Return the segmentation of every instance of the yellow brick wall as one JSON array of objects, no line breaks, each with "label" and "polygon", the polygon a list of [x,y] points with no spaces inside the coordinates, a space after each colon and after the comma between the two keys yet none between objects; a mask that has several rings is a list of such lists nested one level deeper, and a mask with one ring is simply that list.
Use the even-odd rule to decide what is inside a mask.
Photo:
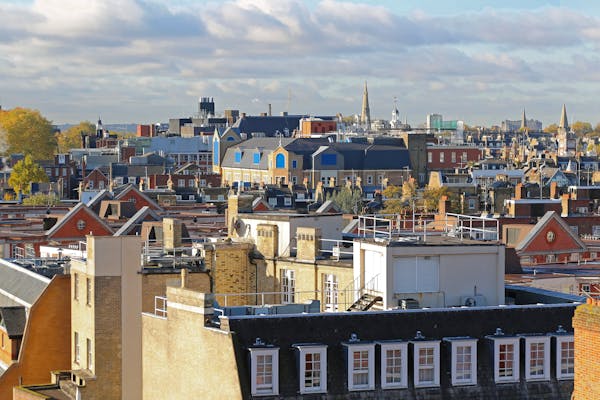
[{"label": "yellow brick wall", "polygon": [[597,300],[577,307],[573,320],[575,347],[575,373],[573,399],[577,400],[600,399],[600,304]]},{"label": "yellow brick wall", "polygon": [[[142,316],[143,336],[143,400],[181,399],[239,399],[243,398],[237,370],[239,370],[235,356],[231,334],[212,328],[204,328],[204,314],[169,307],[167,319],[146,315]],[[178,303],[195,307],[199,305],[194,295],[185,290],[177,290],[169,289],[169,304]]]},{"label": "yellow brick wall", "polygon": [[[180,281],[180,275],[178,272],[166,274],[162,273],[150,274],[144,274],[142,277],[142,312],[154,312],[155,308],[155,296],[166,296],[166,288],[167,284],[173,284],[178,286]],[[204,292],[210,292],[210,283],[208,274],[204,272],[197,273],[189,272],[187,280],[188,278],[187,287]]]},{"label": "yellow brick wall", "polygon": [[[282,290],[281,283],[282,270],[287,269],[294,270],[296,282],[295,290],[296,290],[295,302],[303,302],[314,299],[319,299],[323,310],[325,301],[323,293],[324,284],[323,279],[323,274],[332,274],[336,276],[338,283],[338,290],[341,291],[349,285],[353,279],[353,269],[350,263],[341,264],[343,263],[335,264],[316,261],[316,263],[308,262],[279,260],[274,264],[276,280],[276,284],[273,290],[279,292]],[[342,302],[343,294],[339,293],[338,302]]]},{"label": "yellow brick wall", "polygon": [[[205,252],[205,261],[206,267],[210,270],[209,274],[213,280],[213,292],[220,294],[243,293],[251,293],[256,292],[256,266],[250,263],[249,253],[253,251],[254,245],[250,243],[226,243],[213,246],[216,250],[208,248]],[[250,304],[251,298],[254,299],[254,296],[228,296],[227,301],[228,306]],[[217,296],[217,300],[221,306],[225,305],[225,298],[222,296]],[[216,264],[214,257],[214,251],[216,251]]]}]

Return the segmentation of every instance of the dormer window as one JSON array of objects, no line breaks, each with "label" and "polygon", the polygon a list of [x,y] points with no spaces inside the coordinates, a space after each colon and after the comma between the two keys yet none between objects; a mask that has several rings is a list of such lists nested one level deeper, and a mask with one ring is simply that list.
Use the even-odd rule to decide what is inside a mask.
[{"label": "dormer window", "polygon": [[257,347],[250,348],[251,370],[251,393],[253,396],[272,395],[278,395],[279,391],[279,369],[278,365],[279,355],[279,348],[275,347],[265,346],[259,343],[257,338]]},{"label": "dormer window", "polygon": [[242,152],[239,150],[237,150],[234,155],[235,159],[235,163],[240,163],[242,158]]},{"label": "dormer window", "polygon": [[253,163],[255,164],[259,164],[260,162],[261,156],[260,152],[257,152],[253,153]]}]

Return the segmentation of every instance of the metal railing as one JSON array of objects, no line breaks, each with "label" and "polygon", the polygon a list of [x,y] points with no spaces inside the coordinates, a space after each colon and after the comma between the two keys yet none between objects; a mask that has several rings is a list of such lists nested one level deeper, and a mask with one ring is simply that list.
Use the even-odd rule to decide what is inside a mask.
[{"label": "metal railing", "polygon": [[383,292],[379,288],[379,278],[381,274],[378,274],[373,277],[360,288],[360,277],[357,277],[342,290],[339,293],[343,299],[341,303],[343,310],[346,310],[360,298],[363,294],[368,293],[374,295],[381,295]]},{"label": "metal railing", "polygon": [[[236,305],[253,305],[260,306],[276,304],[280,304],[301,303],[309,300],[320,299],[321,291],[317,290],[308,291],[287,291],[265,292],[230,293],[216,293],[215,298],[221,307],[226,307]],[[282,301],[286,297],[293,301]],[[239,298],[239,301],[234,300]]]},{"label": "metal railing", "polygon": [[[332,239],[320,239],[321,246],[319,246],[321,253],[331,254],[331,257],[337,261],[345,255],[351,257],[353,254],[353,241]],[[325,248],[328,243],[333,243],[330,249]],[[342,250],[348,248],[350,250]]]}]

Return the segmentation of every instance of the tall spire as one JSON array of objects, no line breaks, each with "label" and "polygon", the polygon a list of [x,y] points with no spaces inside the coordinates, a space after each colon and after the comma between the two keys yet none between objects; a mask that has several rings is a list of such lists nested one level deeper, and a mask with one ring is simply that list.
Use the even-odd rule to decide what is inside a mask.
[{"label": "tall spire", "polygon": [[523,111],[521,125],[520,129],[525,130],[527,127],[527,121],[525,111],[525,109],[523,109]]},{"label": "tall spire", "polygon": [[360,123],[368,128],[369,128],[370,124],[370,110],[369,106],[368,95],[367,82],[365,81],[362,104],[361,117]]},{"label": "tall spire", "polygon": [[565,104],[563,104],[560,121],[558,127],[560,128],[564,128],[567,132],[569,129],[569,127],[567,117],[566,108]]}]

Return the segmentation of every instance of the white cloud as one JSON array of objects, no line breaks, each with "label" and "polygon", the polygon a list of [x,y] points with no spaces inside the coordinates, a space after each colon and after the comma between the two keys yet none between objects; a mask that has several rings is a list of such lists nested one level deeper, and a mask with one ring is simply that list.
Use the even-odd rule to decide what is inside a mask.
[{"label": "white cloud", "polygon": [[[196,109],[193,103],[199,95],[215,97],[218,108],[240,108],[251,113],[261,111],[268,102],[282,109],[287,106],[288,89],[293,91],[292,109],[315,114],[354,113],[359,109],[363,80],[370,82],[373,111],[387,118],[393,97],[411,91],[405,98],[424,115],[433,107],[465,108],[472,118],[495,115],[497,105],[481,101],[486,95],[509,102],[576,102],[585,106],[586,88],[600,90],[599,57],[591,50],[598,46],[600,19],[561,6],[516,11],[491,9],[448,16],[432,16],[420,10],[402,16],[382,6],[336,0],[322,0],[312,7],[300,0],[243,0],[186,5],[135,0],[38,0],[30,4],[0,4],[0,84],[4,106],[29,106],[39,108],[53,119],[76,121],[107,106],[114,112],[113,120],[138,120],[173,117],[170,112]],[[568,81],[575,87],[569,99],[563,99],[557,85]],[[440,101],[440,93],[453,92],[452,101]],[[522,94],[514,88],[528,86]],[[154,107],[143,107],[149,101]]]}]

